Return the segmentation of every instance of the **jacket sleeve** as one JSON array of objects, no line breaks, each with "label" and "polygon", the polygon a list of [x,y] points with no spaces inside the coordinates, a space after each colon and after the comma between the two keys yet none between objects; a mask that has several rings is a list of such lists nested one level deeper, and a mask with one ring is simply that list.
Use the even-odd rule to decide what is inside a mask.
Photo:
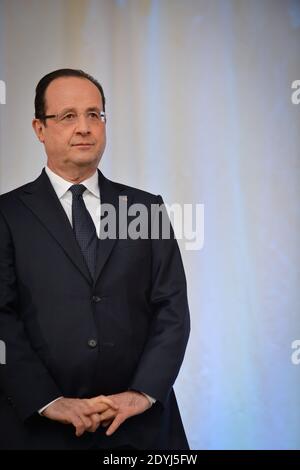
[{"label": "jacket sleeve", "polygon": [[153,317],[147,342],[134,377],[131,388],[148,394],[162,403],[167,399],[177,376],[183,360],[190,329],[190,322],[185,274],[178,245],[161,196],[157,196],[156,210],[153,218],[151,234],[152,254],[152,282],[150,300]]},{"label": "jacket sleeve", "polygon": [[25,420],[46,404],[62,394],[36,353],[32,348],[19,312],[18,281],[16,274],[14,248],[11,233],[2,213],[0,211],[0,339],[4,342],[6,353],[6,359],[5,364],[0,365],[0,391],[12,405],[21,419]]}]

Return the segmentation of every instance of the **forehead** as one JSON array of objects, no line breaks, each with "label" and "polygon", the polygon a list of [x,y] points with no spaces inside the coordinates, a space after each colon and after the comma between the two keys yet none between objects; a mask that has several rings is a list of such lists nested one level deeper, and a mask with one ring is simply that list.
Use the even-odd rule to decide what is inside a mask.
[{"label": "forehead", "polygon": [[53,111],[60,109],[69,107],[81,109],[81,108],[96,107],[102,109],[102,100],[100,92],[96,86],[88,79],[76,77],[60,77],[51,82],[46,90],[45,97],[46,106],[47,110],[54,108]]}]

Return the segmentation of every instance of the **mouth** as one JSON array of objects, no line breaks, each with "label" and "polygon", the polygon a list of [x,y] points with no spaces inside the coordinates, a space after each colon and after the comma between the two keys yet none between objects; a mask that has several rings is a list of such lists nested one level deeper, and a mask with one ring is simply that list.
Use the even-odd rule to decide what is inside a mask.
[{"label": "mouth", "polygon": [[82,148],[89,148],[93,146],[95,144],[89,143],[79,143],[77,144],[73,144],[71,145],[77,147]]}]

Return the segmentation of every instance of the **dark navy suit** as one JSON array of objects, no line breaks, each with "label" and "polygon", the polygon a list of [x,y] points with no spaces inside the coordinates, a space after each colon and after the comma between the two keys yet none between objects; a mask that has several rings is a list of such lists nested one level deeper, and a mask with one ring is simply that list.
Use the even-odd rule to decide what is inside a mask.
[{"label": "dark navy suit", "polygon": [[[189,317],[185,277],[178,245],[172,233],[171,239],[99,239],[96,279],[92,280],[65,212],[44,170],[36,180],[0,197],[0,339],[6,343],[6,365],[0,365],[0,449],[71,449],[97,447],[131,446],[144,449],[184,449],[188,446],[172,386],[181,366],[189,333]],[[55,422],[39,415],[36,411],[60,395],[73,398],[118,393],[130,389],[141,391],[157,399],[156,403],[143,414],[130,418],[109,438],[101,427],[95,433],[85,433],[81,438],[75,437],[75,427]],[[110,203],[119,211],[119,196],[123,202],[127,198],[127,204],[142,203],[149,208],[151,204],[162,205],[161,197],[109,181],[99,172],[101,204]],[[150,227],[156,212],[149,219]]]}]

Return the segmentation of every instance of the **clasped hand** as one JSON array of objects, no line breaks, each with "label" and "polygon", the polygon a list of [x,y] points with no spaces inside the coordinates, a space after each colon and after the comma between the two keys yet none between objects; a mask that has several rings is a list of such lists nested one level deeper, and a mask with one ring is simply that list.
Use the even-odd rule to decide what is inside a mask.
[{"label": "clasped hand", "polygon": [[60,398],[51,404],[43,411],[42,415],[50,419],[58,421],[65,424],[72,424],[76,430],[76,436],[80,437],[85,431],[91,432],[95,432],[99,426],[107,427],[106,434],[108,436],[112,435],[126,419],[132,416],[140,414],[147,410],[151,406],[147,398],[141,393],[134,391],[127,391],[122,393],[106,396],[102,395],[87,399]]}]

